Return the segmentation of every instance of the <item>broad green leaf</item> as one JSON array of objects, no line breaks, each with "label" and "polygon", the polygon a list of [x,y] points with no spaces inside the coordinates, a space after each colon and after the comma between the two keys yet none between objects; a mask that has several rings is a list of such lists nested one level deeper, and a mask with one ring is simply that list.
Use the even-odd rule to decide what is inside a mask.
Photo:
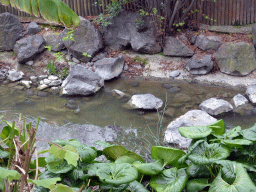
[{"label": "broad green leaf", "polygon": [[58,184],[54,185],[53,184],[49,186],[49,189],[53,192],[75,192],[75,190],[68,186],[62,184]]},{"label": "broad green leaf", "polygon": [[163,170],[163,166],[161,162],[159,161],[158,161],[151,163],[142,163],[138,161],[137,161],[133,163],[133,166],[137,169],[139,173],[146,175],[156,175],[162,171]]},{"label": "broad green leaf", "polygon": [[225,139],[226,138],[234,138],[240,135],[240,131],[243,129],[239,126],[236,127],[228,131],[223,135]]},{"label": "broad green leaf", "polygon": [[253,143],[252,141],[244,139],[234,139],[232,140],[228,139],[226,140],[222,140],[222,143],[226,145],[231,148],[235,147],[239,148],[237,147],[242,147],[244,145],[252,145]]},{"label": "broad green leaf", "polygon": [[184,137],[192,139],[201,139],[206,137],[211,134],[212,130],[212,129],[207,126],[192,126],[188,127],[180,127],[179,129],[179,133]]},{"label": "broad green leaf", "polygon": [[210,186],[209,182],[208,184],[208,179],[204,178],[200,178],[202,179],[196,179],[190,180],[188,181],[186,186],[187,192],[197,192],[201,191],[206,187]]},{"label": "broad green leaf", "polygon": [[112,161],[114,161],[118,158],[127,154],[128,152],[128,151],[125,147],[121,146],[110,146],[112,147],[107,147],[103,150],[103,154],[107,157],[106,158]]},{"label": "broad green leaf", "polygon": [[69,164],[68,164],[66,160],[60,159],[57,158],[52,155],[45,157],[45,161],[47,162],[47,166],[46,166],[50,172],[57,173],[66,173],[72,169],[73,169],[73,165]]},{"label": "broad green leaf", "polygon": [[0,167],[0,181],[7,178],[8,177],[10,181],[14,180],[18,180],[20,179],[20,175],[17,171],[13,170],[5,169],[7,168]]},{"label": "broad green leaf", "polygon": [[49,154],[51,154],[55,156],[55,157],[60,159],[64,159],[66,152],[66,151],[62,149],[64,148],[60,148],[55,145],[51,145],[50,149],[49,150]]},{"label": "broad green leaf", "polygon": [[248,129],[245,129],[241,131],[242,136],[243,134],[244,139],[247,139],[252,141],[256,141],[256,123],[254,126]]},{"label": "broad green leaf", "polygon": [[117,185],[126,184],[133,181],[138,178],[138,173],[136,169],[131,164],[125,163],[120,164],[112,163],[107,163],[100,167],[99,168],[96,172],[96,174],[99,178],[101,182],[109,184]]},{"label": "broad green leaf", "polygon": [[1,159],[5,158],[9,158],[9,154],[11,154],[7,151],[4,151],[0,149],[0,157]]},{"label": "broad green leaf", "polygon": [[224,145],[222,144],[217,143],[209,144],[206,142],[202,142],[204,143],[200,143],[191,153],[188,157],[189,160],[196,164],[203,165],[208,165],[213,163],[218,160],[222,160],[227,158],[230,154],[230,149]]},{"label": "broad green leaf", "polygon": [[[86,188],[81,191],[83,192],[93,192],[91,191],[93,190],[89,189]],[[73,189],[77,192],[79,192],[79,189],[81,188],[77,188],[73,187],[71,188]]]},{"label": "broad green leaf", "polygon": [[77,169],[70,170],[72,171],[68,173],[68,177],[76,181],[79,179],[84,180],[89,177],[87,174],[85,174],[83,170],[79,169],[75,168]]},{"label": "broad green leaf", "polygon": [[105,192],[105,191],[107,192],[111,191],[111,188],[113,192],[122,192],[126,191],[126,190],[129,185],[129,184],[114,185],[102,183],[100,183],[99,188]]},{"label": "broad green leaf", "polygon": [[101,146],[105,147],[103,148],[114,146],[114,145],[104,141],[95,141],[94,144]]},{"label": "broad green leaf", "polygon": [[65,27],[75,27],[79,25],[80,21],[80,19],[76,13],[71,9],[63,2],[60,0],[0,0],[0,3],[6,5],[10,5],[28,13],[37,16],[39,16],[39,12],[46,20],[53,22],[61,23],[65,25],[67,26]]},{"label": "broad green leaf", "polygon": [[40,181],[41,180],[52,178],[55,178],[60,177],[60,174],[53,173],[49,171],[44,171],[46,172],[41,173],[39,177]]},{"label": "broad green leaf", "polygon": [[82,161],[83,162],[88,162],[88,163],[94,160],[97,156],[97,151],[96,151],[90,147],[89,147],[85,145],[81,145],[77,150]]},{"label": "broad green leaf", "polygon": [[153,146],[152,149],[151,154],[153,159],[159,160],[164,162],[164,166],[166,165],[177,166],[177,163],[180,158],[184,155],[185,155],[185,152],[179,149],[171,148],[171,147]]},{"label": "broad green leaf", "polygon": [[187,168],[186,171],[187,172],[189,176],[194,177],[199,177],[206,176],[206,177],[210,175],[210,173],[206,166],[204,165],[195,165],[194,163],[190,163]]},{"label": "broad green leaf", "polygon": [[137,160],[131,157],[127,156],[122,156],[118,158],[115,160],[115,163],[130,163],[131,164],[135,162],[136,160],[137,162]]},{"label": "broad green leaf", "polygon": [[42,186],[46,188],[49,188],[50,185],[55,184],[58,182],[56,181],[61,181],[61,178],[59,177],[57,178],[52,178],[40,180],[32,180],[32,182],[36,184],[38,186]]},{"label": "broad green leaf", "polygon": [[135,180],[136,181],[131,182],[127,188],[129,190],[132,192],[148,192],[148,191],[142,184]]},{"label": "broad green leaf", "polygon": [[214,135],[218,135],[222,136],[225,132],[225,128],[224,121],[221,119],[208,125],[208,127],[212,129],[212,133],[210,133]]},{"label": "broad green leaf", "polygon": [[76,167],[77,166],[77,162],[79,158],[79,152],[78,154],[77,149],[70,145],[66,145],[66,146],[62,148],[66,150],[65,157],[64,156],[65,160],[69,163],[67,164],[70,164]]},{"label": "broad green leaf", "polygon": [[87,175],[92,176],[96,176],[96,171],[102,167],[105,167],[107,165],[104,165],[109,163],[96,163],[92,164],[88,165],[89,166],[85,169],[88,171]]},{"label": "broad green leaf", "polygon": [[230,161],[222,161],[223,168],[222,169],[211,185],[209,191],[210,192],[238,192],[247,191],[249,192],[256,191],[256,188],[254,184],[246,171],[242,165],[238,163]]},{"label": "broad green leaf", "polygon": [[[0,138],[3,140],[5,140],[4,144],[5,143],[9,148],[10,146],[10,144],[9,139],[6,139],[10,136],[11,130],[12,125],[10,126],[5,126],[2,130],[1,135],[0,133]],[[19,129],[15,127],[14,131],[14,135],[18,136],[19,134]]]},{"label": "broad green leaf", "polygon": [[130,151],[129,151],[124,155],[130,157],[136,160],[137,161],[144,162],[143,158],[141,156],[134,152]]},{"label": "broad green leaf", "polygon": [[154,176],[150,181],[150,186],[155,190],[158,192],[182,192],[185,187],[186,183],[188,179],[188,176],[185,170],[186,169],[181,169],[177,170],[176,166],[175,168],[168,169],[163,171],[160,175]]}]

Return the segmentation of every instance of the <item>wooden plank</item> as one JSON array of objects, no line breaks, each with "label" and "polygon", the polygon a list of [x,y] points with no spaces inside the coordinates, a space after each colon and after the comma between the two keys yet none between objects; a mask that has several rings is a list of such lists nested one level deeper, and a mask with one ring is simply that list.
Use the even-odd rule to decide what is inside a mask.
[{"label": "wooden plank", "polygon": [[229,0],[225,0],[225,11],[224,9],[225,16],[224,25],[228,25],[228,19],[229,13],[228,12],[229,4]]},{"label": "wooden plank", "polygon": [[232,0],[228,0],[229,4],[229,10],[228,8],[229,13],[228,11],[229,19],[229,21],[228,22],[230,26],[232,23],[232,8],[233,0],[231,1]]},{"label": "wooden plank", "polygon": [[244,0],[243,4],[244,2],[243,11],[243,25],[247,24],[246,23],[246,13],[247,9],[246,11],[247,7],[247,0]]},{"label": "wooden plank", "polygon": [[251,0],[247,0],[246,7],[246,24],[250,24],[250,10],[251,4]]},{"label": "wooden plank", "polygon": [[232,7],[232,19],[231,24],[234,25],[235,23],[235,21],[236,17],[235,19],[236,11],[236,6],[237,0],[233,0]]},{"label": "wooden plank", "polygon": [[255,9],[254,11],[255,7],[254,5],[255,5],[254,1],[255,3],[255,0],[252,0],[251,9],[251,18],[250,22],[251,24],[254,23],[254,19],[255,15],[254,13]]},{"label": "wooden plank", "polygon": [[240,0],[240,6],[239,19],[239,24],[242,25],[243,25],[243,6],[244,0]]}]

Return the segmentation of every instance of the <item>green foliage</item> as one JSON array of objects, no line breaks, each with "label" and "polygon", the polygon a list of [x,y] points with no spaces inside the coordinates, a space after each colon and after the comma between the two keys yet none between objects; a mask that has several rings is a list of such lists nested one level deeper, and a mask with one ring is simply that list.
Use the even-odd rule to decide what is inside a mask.
[{"label": "green foliage", "polygon": [[57,70],[54,62],[51,61],[47,63],[46,69],[48,73],[52,75],[56,75],[57,74]]},{"label": "green foliage", "polygon": [[86,57],[90,57],[92,56],[86,53],[81,54]]},{"label": "green foliage", "polygon": [[42,15],[46,20],[63,24],[67,27],[75,27],[79,25],[80,21],[80,19],[77,14],[64,3],[60,0],[30,0],[22,0],[24,1],[18,0],[0,0],[0,3],[4,5],[9,5],[13,7],[15,7],[30,14],[37,16]]},{"label": "green foliage", "polygon": [[133,58],[134,62],[138,62],[144,65],[147,65],[147,60],[149,59],[145,58],[141,58],[140,56],[136,56]]},{"label": "green foliage", "polygon": [[69,72],[68,68],[63,68],[60,74],[60,78],[63,79],[64,79],[68,76]]}]

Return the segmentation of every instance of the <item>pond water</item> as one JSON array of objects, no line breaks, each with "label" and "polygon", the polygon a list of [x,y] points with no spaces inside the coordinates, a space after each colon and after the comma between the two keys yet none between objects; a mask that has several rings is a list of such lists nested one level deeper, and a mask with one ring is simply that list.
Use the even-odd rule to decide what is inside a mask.
[{"label": "pond water", "polygon": [[[128,95],[150,93],[166,102],[166,113],[171,110],[173,116],[164,115],[162,125],[165,130],[167,125],[173,120],[178,117],[193,109],[199,109],[199,104],[206,99],[213,97],[222,97],[229,102],[235,94],[239,93],[243,94],[243,91],[234,90],[217,87],[212,87],[195,84],[187,84],[175,82],[142,80],[144,81],[130,80],[120,78],[106,83],[103,89],[95,95],[87,97],[62,97],[50,94],[46,97],[41,97],[36,95],[30,96],[27,95],[27,90],[19,90],[12,87],[16,84],[0,85],[0,115],[5,115],[5,119],[11,120],[17,120],[20,113],[34,122],[39,116],[41,120],[41,124],[45,127],[44,131],[38,131],[44,135],[48,135],[49,139],[55,139],[52,136],[54,131],[57,138],[63,135],[70,135],[71,130],[73,125],[77,125],[90,124],[102,127],[109,125],[117,125],[125,129],[135,129],[140,133],[150,133],[149,127],[154,135],[157,129],[156,129],[161,109],[158,114],[156,111],[150,111],[134,110],[128,109],[123,106],[129,99],[129,97],[119,98],[112,93],[113,88],[123,91]],[[256,117],[242,117],[232,114],[223,117],[226,126],[230,128],[239,125],[243,128],[251,127],[256,121]],[[80,112],[76,113],[72,110],[65,107],[65,103],[67,103],[69,99],[73,99],[80,108]],[[167,83],[181,89],[177,94],[170,93],[170,89],[163,88],[163,83]],[[139,86],[135,87],[131,86],[135,82],[139,82]]]}]

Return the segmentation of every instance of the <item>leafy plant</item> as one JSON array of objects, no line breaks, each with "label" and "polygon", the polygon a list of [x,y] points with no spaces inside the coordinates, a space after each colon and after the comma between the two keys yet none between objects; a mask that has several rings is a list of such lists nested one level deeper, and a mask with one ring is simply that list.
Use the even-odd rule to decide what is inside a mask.
[{"label": "leafy plant", "polygon": [[49,74],[53,75],[57,75],[57,70],[54,62],[52,61],[51,61],[47,63],[46,69]]},{"label": "leafy plant", "polygon": [[69,72],[68,68],[63,68],[61,72],[60,77],[62,79],[64,79],[68,76]]},{"label": "leafy plant", "polygon": [[86,57],[90,57],[92,56],[87,53],[83,53],[82,55]]}]

